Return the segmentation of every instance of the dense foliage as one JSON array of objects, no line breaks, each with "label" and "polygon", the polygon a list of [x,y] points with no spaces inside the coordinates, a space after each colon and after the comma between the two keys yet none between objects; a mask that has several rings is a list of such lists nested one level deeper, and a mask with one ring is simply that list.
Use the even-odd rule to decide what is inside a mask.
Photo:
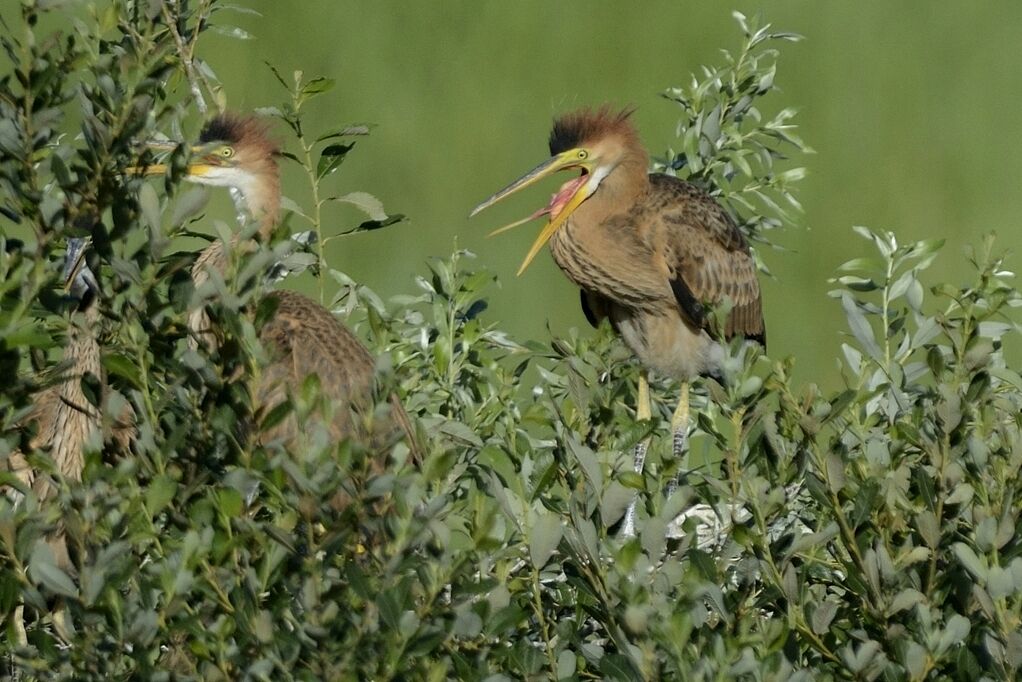
[{"label": "dense foliage", "polygon": [[[201,56],[201,34],[237,9],[215,2],[110,2],[55,34],[43,29],[61,3],[27,0],[2,23],[8,64],[0,77],[0,271],[0,358],[6,383],[0,397],[0,457],[28,444],[21,422],[72,324],[57,278],[67,236],[87,236],[102,290],[102,341],[109,392],[91,391],[111,415],[126,401],[134,408],[137,432],[127,455],[98,440],[90,444],[83,483],[62,482],[52,499],[0,500],[0,613],[5,618],[4,664],[21,675],[66,679],[669,679],[1013,679],[1022,661],[1022,560],[1015,534],[1022,462],[1022,378],[1004,363],[1003,344],[1019,338],[1012,311],[1022,302],[990,239],[974,252],[975,281],[959,287],[929,276],[939,242],[900,244],[894,234],[856,230],[873,244],[874,256],[844,264],[831,292],[848,317],[849,336],[840,361],[846,388],[833,395],[790,381],[792,363],[736,346],[723,382],[701,381],[693,402],[698,421],[688,462],[671,462],[667,425],[673,386],[657,384],[661,405],[652,426],[634,421],[635,362],[608,328],[542,341],[516,341],[487,318],[486,294],[495,281],[466,251],[432,262],[414,281],[416,293],[387,302],[328,266],[321,251],[327,236],[397,221],[370,194],[345,188],[335,172],[367,127],[348,123],[319,135],[303,129],[302,108],[329,97],[330,79],[277,76],[288,96],[265,113],[283,119],[291,172],[309,177],[311,203],[286,202],[288,215],[274,243],[237,256],[230,275],[196,289],[187,273],[194,254],[174,251],[199,217],[207,194],[181,185],[178,171],[159,187],[124,175],[148,139],[196,132],[202,118],[180,101],[224,106],[226,94]],[[281,418],[253,413],[247,381],[266,359],[255,332],[264,312],[257,303],[270,277],[312,267],[322,296],[380,355],[380,381],[397,389],[418,424],[425,456],[416,468],[404,444],[380,454],[354,443],[333,444],[312,425],[303,448],[258,447],[243,425]],[[680,151],[670,150],[660,166],[718,189],[759,244],[798,207],[789,188],[802,174],[782,157],[804,150],[785,111],[766,118],[758,103],[774,89],[775,41],[793,39],[739,19],[745,41],[722,65],[665,94],[681,108]],[[186,343],[186,315],[200,305],[212,306],[224,340],[218,353],[197,352]],[[61,522],[77,560],[74,573],[61,570],[44,540]],[[634,493],[640,494],[639,536],[627,540],[615,531]],[[335,201],[357,205],[369,219],[338,228],[328,210]],[[642,475],[631,471],[630,447],[651,434],[651,456]],[[319,408],[312,379],[290,406],[303,417]],[[17,646],[15,607],[25,605],[28,646]],[[50,613],[65,608],[71,631],[59,635]],[[34,466],[52,472],[48,453],[31,454]],[[663,490],[680,468],[682,485],[668,498]],[[387,473],[373,474],[372,458],[389,457]],[[180,170],[188,149],[179,146],[171,160]],[[351,505],[334,504],[338,489],[350,493]],[[283,233],[308,227],[296,243]],[[216,223],[219,236],[240,228]]]}]

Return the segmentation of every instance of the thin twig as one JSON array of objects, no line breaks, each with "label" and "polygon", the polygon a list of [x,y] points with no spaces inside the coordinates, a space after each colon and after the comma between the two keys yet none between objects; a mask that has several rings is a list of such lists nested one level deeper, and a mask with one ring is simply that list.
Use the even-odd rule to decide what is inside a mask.
[{"label": "thin twig", "polygon": [[[170,0],[161,4],[161,9],[164,19],[170,32],[173,37],[179,59],[184,67],[185,74],[188,80],[191,92],[196,105],[203,117],[207,115],[208,109],[202,92],[201,79],[209,90],[208,84],[196,72],[192,55],[194,43],[186,46],[183,38],[177,28],[176,19],[180,16],[178,4],[178,0]],[[174,14],[169,10],[170,5],[174,5]]]}]

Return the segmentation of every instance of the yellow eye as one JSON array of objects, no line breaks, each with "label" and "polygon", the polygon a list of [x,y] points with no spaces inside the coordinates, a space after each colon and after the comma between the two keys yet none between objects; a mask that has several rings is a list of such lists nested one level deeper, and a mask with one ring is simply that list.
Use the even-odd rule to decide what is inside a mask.
[{"label": "yellow eye", "polygon": [[233,148],[229,147],[225,147],[220,150],[220,155],[224,158],[231,158],[234,154]]},{"label": "yellow eye", "polygon": [[580,160],[585,160],[588,156],[588,152],[583,149],[578,151],[577,158]]}]

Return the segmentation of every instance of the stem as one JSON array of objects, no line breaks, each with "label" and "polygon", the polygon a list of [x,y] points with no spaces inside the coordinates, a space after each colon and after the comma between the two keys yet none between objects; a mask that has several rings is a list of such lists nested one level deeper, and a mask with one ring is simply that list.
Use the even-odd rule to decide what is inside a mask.
[{"label": "stem", "polygon": [[322,233],[321,216],[321,211],[324,201],[320,198],[319,182],[313,162],[312,153],[314,144],[307,143],[300,121],[299,115],[301,105],[299,100],[300,84],[296,84],[295,89],[292,94],[292,101],[295,111],[296,122],[295,126],[296,136],[301,147],[303,155],[303,164],[309,179],[313,203],[312,215],[307,217],[316,235],[316,247],[318,263],[320,271],[317,280],[319,288],[319,303],[325,306],[325,285],[323,271],[328,267],[325,258],[325,244]]},{"label": "stem", "polygon": [[889,295],[891,283],[893,277],[894,259],[889,257],[887,261],[886,275],[882,298],[882,320],[884,339],[884,360],[885,372],[889,373],[889,369],[891,361],[890,354],[889,313],[890,300]]},{"label": "stem", "polygon": [[[844,545],[852,561],[856,567],[863,575],[867,574],[865,563],[857,545],[854,531],[851,527],[844,512],[839,496],[833,491],[827,471],[826,462],[822,460],[818,449],[814,446],[811,451],[814,464],[826,486],[828,499],[833,513],[839,527]],[[874,594],[874,588],[868,580],[863,582],[867,587],[868,597],[872,600],[872,607],[880,603],[879,595]]]},{"label": "stem", "polygon": [[731,485],[732,499],[737,501],[739,494],[739,487],[738,452],[743,435],[743,430],[741,424],[742,419],[744,415],[744,408],[741,408],[734,412],[731,419],[733,431],[737,438],[737,442],[732,447],[728,448],[726,453],[728,468],[728,474]]},{"label": "stem", "polygon": [[[194,50],[200,27],[205,18],[205,11],[208,7],[208,3],[204,2],[198,13],[199,18],[193,39],[186,45],[182,36],[178,30],[176,21],[180,16],[179,0],[171,0],[167,2],[163,2],[161,8],[163,17],[174,40],[178,56],[184,67],[185,74],[190,86],[191,94],[200,113],[205,117],[208,111],[200,83],[206,87],[207,91],[212,91],[208,83],[204,77],[197,73],[194,67]],[[173,5],[175,13],[171,15],[170,6]]]},{"label": "stem", "polygon": [[941,460],[937,480],[937,508],[935,513],[938,533],[937,547],[932,548],[926,585],[926,597],[930,600],[936,581],[936,575],[940,541],[939,536],[941,531],[945,492],[944,488],[945,474],[945,466],[950,454],[950,435],[945,433],[941,441]]},{"label": "stem", "polygon": [[538,569],[534,567],[531,573],[531,581],[533,597],[532,604],[540,626],[551,673],[551,678],[556,678],[557,668],[557,663],[554,653],[554,648],[550,634],[548,624],[543,612]]}]

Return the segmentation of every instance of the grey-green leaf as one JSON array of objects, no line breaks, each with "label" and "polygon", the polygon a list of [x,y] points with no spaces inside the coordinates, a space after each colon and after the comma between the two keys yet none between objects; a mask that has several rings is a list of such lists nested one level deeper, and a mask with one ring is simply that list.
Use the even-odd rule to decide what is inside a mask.
[{"label": "grey-green leaf", "polygon": [[538,569],[544,566],[558,545],[563,533],[563,529],[560,517],[553,513],[547,512],[537,514],[536,520],[531,530],[529,541],[530,555],[534,566]]}]

